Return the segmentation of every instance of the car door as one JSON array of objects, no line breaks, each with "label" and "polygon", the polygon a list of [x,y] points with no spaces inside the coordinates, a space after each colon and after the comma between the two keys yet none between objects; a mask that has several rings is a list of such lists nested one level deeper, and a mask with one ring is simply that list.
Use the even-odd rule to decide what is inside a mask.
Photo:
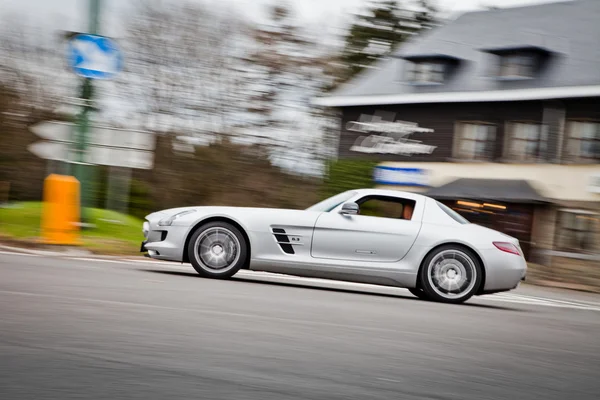
[{"label": "car door", "polygon": [[[343,215],[336,211],[322,213],[317,220],[314,231],[311,249],[311,257],[316,258],[355,261],[386,262],[394,262],[403,258],[414,243],[421,227],[421,218],[415,218],[414,212],[412,219],[402,219],[402,215],[392,212],[375,212],[370,215],[366,215],[362,213],[369,210],[369,201],[376,200],[380,202],[404,205],[411,200],[388,196],[367,196],[356,201],[361,207],[361,215]],[[413,201],[411,205],[416,210],[420,210]]]}]

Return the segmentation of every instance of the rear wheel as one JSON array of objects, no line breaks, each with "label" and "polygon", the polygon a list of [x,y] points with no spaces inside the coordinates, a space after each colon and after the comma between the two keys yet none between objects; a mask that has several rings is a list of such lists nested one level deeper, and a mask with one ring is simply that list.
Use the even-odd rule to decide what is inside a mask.
[{"label": "rear wheel", "polygon": [[477,258],[472,251],[464,247],[455,245],[445,245],[437,249],[426,257],[420,272],[420,283],[425,296],[432,300],[447,303],[461,303],[467,300],[474,295],[480,286],[482,281],[482,266]]},{"label": "rear wheel", "polygon": [[245,264],[248,252],[247,245],[241,232],[234,226],[228,223],[220,221],[215,221],[202,226],[193,233],[190,239],[187,251],[190,262],[196,271],[203,277],[222,279],[231,277]]}]

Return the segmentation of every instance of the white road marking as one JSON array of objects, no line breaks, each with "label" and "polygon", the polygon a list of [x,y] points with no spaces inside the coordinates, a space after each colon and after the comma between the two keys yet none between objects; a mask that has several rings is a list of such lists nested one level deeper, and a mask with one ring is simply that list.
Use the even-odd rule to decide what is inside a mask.
[{"label": "white road marking", "polygon": [[22,253],[9,251],[0,251],[0,254],[12,255],[16,255],[34,257],[39,257],[39,255],[37,254]]},{"label": "white road marking", "polygon": [[144,279],[144,282],[155,283],[164,283],[164,281],[152,279]]},{"label": "white road marking", "polygon": [[[398,293],[400,295],[406,295],[406,289],[368,284],[313,278],[309,278],[258,271],[241,270],[235,276],[258,281],[265,280],[286,283],[297,283],[322,285],[326,287],[331,286],[344,287],[359,290],[372,289]],[[566,308],[593,311],[600,311],[600,303],[540,297],[507,292],[476,297],[470,301],[501,302],[559,308]],[[183,270],[193,272],[191,266],[182,263],[147,259],[116,259],[81,257],[74,257],[66,255],[62,258],[69,260],[127,265],[138,264],[143,264],[147,266],[164,266],[179,271]],[[0,254],[5,254],[18,256],[41,257],[41,254],[32,254],[0,250]],[[85,265],[82,267],[96,269],[101,267]],[[74,266],[63,266],[72,268]]]},{"label": "white road marking", "polygon": [[115,260],[96,258],[75,257],[70,257],[69,260],[84,261],[89,262],[87,261],[96,262],[112,263],[123,264],[128,264],[127,262],[119,260]]},{"label": "white road marking", "polygon": [[506,302],[526,304],[537,305],[550,306],[554,304],[550,302],[544,302],[528,300],[520,298],[504,297],[497,297],[493,295],[485,295],[487,296],[477,297],[474,299],[485,301],[493,301]]},{"label": "white road marking", "polygon": [[543,301],[547,301],[566,304],[577,305],[582,305],[596,307],[600,307],[600,303],[589,302],[585,301],[579,301],[575,302],[570,300],[556,299],[552,299],[543,297],[526,295],[514,294],[505,294],[508,296],[520,297],[524,299]]},{"label": "white road marking", "polygon": [[562,308],[566,308],[583,310],[594,311],[600,311],[600,307],[595,307],[583,304],[572,303],[570,304],[564,304],[557,300],[550,300],[542,302],[538,300],[532,299],[519,298],[503,297],[496,298],[491,295],[487,296],[482,296],[476,300],[488,301],[492,301],[533,305],[549,307]]},{"label": "white road marking", "polygon": [[22,248],[3,245],[0,245],[0,248],[4,251],[10,252],[10,253],[27,255],[36,256],[52,256],[56,254],[56,252],[50,251]]},{"label": "white road marking", "polygon": [[402,381],[392,379],[384,378],[378,378],[380,377],[376,378],[377,380],[389,382],[398,383],[402,383]]},{"label": "white road marking", "polygon": [[[476,297],[472,300],[502,302],[562,308],[567,308],[596,311],[600,311],[600,308],[593,303],[589,304],[582,302],[568,301],[556,299],[538,297],[509,293],[494,294]],[[365,289],[369,288],[381,290],[383,288],[405,294],[404,289],[400,288],[388,287],[350,282],[327,280],[315,278],[307,278],[283,275],[284,274],[272,274],[263,272],[241,271],[235,276],[254,278],[259,281],[261,277],[256,275],[262,274],[265,277],[275,278],[281,281],[295,282],[325,284],[340,286],[344,286],[357,289]]]}]

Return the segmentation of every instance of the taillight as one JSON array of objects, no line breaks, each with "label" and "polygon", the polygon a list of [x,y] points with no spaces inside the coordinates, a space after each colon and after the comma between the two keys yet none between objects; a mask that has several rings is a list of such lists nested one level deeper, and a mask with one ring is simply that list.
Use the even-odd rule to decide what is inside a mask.
[{"label": "taillight", "polygon": [[511,243],[507,242],[493,242],[494,246],[500,250],[509,253],[514,254],[519,256],[521,255],[519,250],[517,246]]}]

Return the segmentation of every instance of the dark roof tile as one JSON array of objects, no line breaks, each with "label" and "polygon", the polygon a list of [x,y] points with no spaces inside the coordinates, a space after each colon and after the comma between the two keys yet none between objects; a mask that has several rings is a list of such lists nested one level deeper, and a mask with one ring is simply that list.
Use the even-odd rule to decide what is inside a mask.
[{"label": "dark roof tile", "polygon": [[[330,96],[353,96],[406,94],[426,92],[454,92],[500,90],[506,88],[515,89],[593,85],[600,85],[600,0],[575,0],[566,2],[467,13],[453,21],[427,32],[402,46],[392,57],[379,62],[374,69],[369,69]],[[514,47],[515,46],[534,46],[552,51],[553,56],[549,64],[538,77],[510,83],[509,88],[495,79],[490,79],[489,73],[494,56],[481,49]],[[407,62],[399,57],[420,54],[448,54],[463,59],[459,70],[454,73],[451,80],[443,84],[424,87],[402,83],[402,74]]]}]

